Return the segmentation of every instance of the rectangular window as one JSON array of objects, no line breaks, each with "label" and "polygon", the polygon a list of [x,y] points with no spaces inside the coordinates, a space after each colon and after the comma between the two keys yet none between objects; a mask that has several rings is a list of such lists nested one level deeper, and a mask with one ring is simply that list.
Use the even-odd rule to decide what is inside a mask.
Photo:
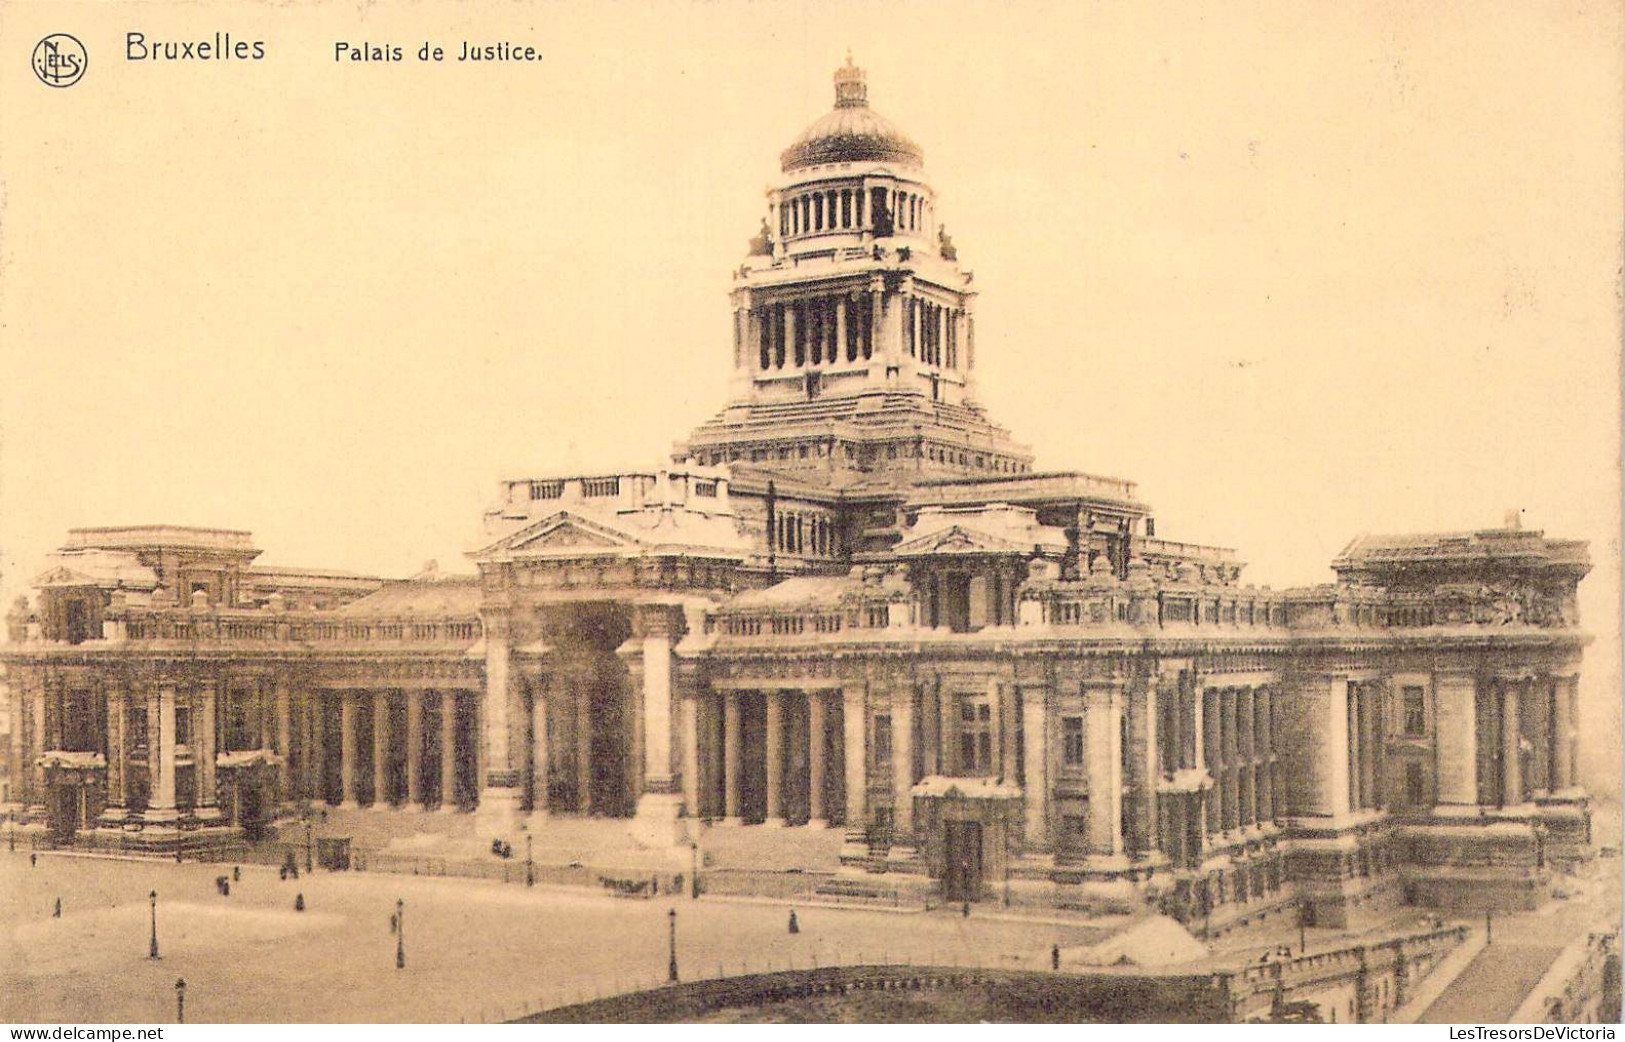
[{"label": "rectangular window", "polygon": [[192,716],[190,703],[182,700],[177,700],[175,711],[175,740],[178,745],[190,745],[192,738]]},{"label": "rectangular window", "polygon": [[1084,763],[1084,722],[1082,716],[1068,716],[1062,718],[1063,758],[1063,765],[1069,767],[1081,767]]},{"label": "rectangular window", "polygon": [[958,717],[958,756],[957,773],[961,775],[985,775],[991,772],[992,754],[991,737],[991,706],[986,696],[961,696],[957,699]]},{"label": "rectangular window", "polygon": [[1424,736],[1426,731],[1425,693],[1423,687],[1407,686],[1402,689],[1403,715],[1403,733],[1407,736]]},{"label": "rectangular window", "polygon": [[892,723],[890,715],[879,715],[873,719],[873,744],[874,762],[877,767],[883,767],[890,764],[892,753]]}]

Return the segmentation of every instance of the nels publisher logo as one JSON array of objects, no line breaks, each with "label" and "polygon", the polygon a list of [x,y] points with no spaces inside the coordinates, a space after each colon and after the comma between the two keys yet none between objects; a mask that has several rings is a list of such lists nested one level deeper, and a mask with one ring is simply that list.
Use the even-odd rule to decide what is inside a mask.
[{"label": "nels publisher logo", "polygon": [[83,76],[88,64],[88,56],[82,43],[72,35],[64,33],[55,33],[43,38],[33,50],[31,62],[34,73],[47,86],[65,88],[77,83]]}]

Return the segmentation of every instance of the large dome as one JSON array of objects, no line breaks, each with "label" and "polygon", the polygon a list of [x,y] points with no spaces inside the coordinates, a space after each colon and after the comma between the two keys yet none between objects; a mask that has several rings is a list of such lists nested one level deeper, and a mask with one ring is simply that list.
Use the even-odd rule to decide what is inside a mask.
[{"label": "large dome", "polygon": [[891,122],[868,106],[864,71],[853,65],[849,55],[846,66],[835,72],[836,107],[811,125],[781,154],[781,168],[785,172],[823,164],[849,162],[893,162],[917,167],[923,165],[923,151]]}]

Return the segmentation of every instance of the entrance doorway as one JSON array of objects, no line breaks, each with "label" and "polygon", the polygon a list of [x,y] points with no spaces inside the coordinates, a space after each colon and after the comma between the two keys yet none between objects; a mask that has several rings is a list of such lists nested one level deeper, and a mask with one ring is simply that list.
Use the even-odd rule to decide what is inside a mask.
[{"label": "entrance doorway", "polygon": [[239,791],[239,823],[243,831],[244,838],[251,843],[257,843],[265,838],[267,825],[265,807],[264,790],[257,779],[250,781],[244,781]]},{"label": "entrance doorway", "polygon": [[49,820],[52,837],[56,842],[65,844],[73,841],[80,827],[81,787],[69,785],[58,785],[52,789]]},{"label": "entrance doorway", "polygon": [[980,822],[950,821],[944,823],[946,864],[943,886],[945,899],[949,901],[976,901],[981,899],[983,875],[982,854],[982,826]]}]

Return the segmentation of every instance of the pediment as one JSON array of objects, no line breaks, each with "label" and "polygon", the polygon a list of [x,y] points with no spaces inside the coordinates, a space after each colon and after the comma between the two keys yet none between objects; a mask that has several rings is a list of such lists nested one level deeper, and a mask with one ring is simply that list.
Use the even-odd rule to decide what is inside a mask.
[{"label": "pediment", "polygon": [[478,556],[505,554],[524,556],[576,555],[602,553],[615,553],[639,548],[642,544],[635,536],[599,522],[568,511],[560,511],[524,527],[485,549]]},{"label": "pediment", "polygon": [[98,584],[98,580],[90,575],[65,566],[58,566],[47,571],[36,578],[33,583],[36,588],[55,587],[93,586]]},{"label": "pediment", "polygon": [[944,554],[948,555],[971,554],[1001,554],[1020,553],[1031,548],[958,525],[954,525],[948,528],[917,537],[898,546],[895,552],[901,556]]}]

